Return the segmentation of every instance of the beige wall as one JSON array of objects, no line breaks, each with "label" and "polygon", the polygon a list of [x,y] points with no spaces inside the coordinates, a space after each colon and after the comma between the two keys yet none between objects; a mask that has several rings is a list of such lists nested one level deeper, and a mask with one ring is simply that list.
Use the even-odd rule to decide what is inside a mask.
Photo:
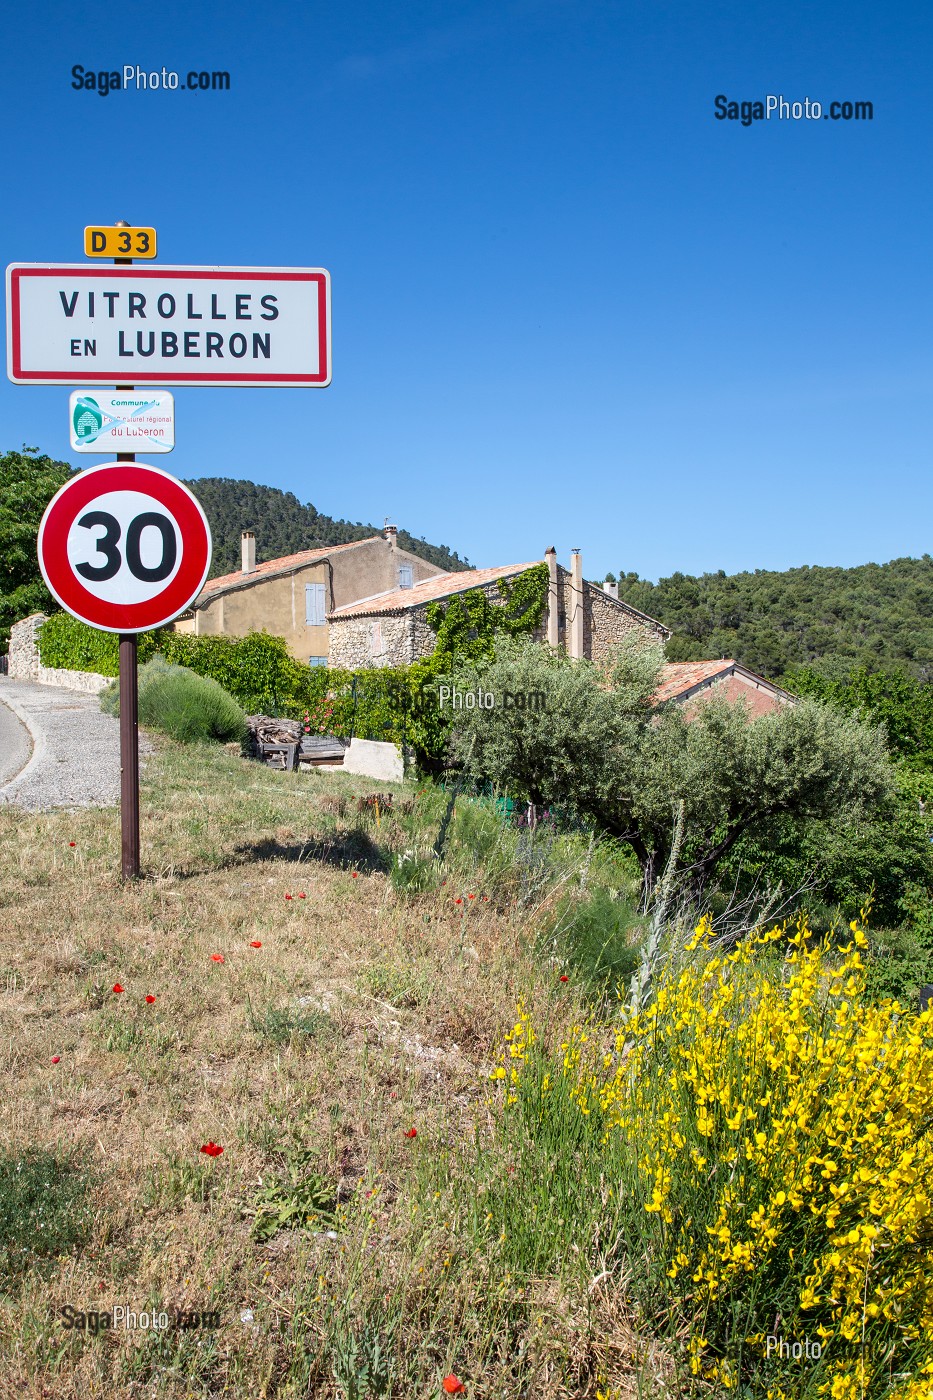
[{"label": "beige wall", "polygon": [[233,589],[195,611],[193,628],[189,626],[178,630],[192,630],[198,635],[246,636],[250,631],[264,630],[284,638],[291,656],[306,663],[311,656],[326,656],[328,651],[328,626],[310,627],[305,624],[305,585],[320,582],[325,585],[325,605],[329,600],[329,576],[326,563],[318,563],[285,575],[268,578],[259,577],[249,586]]}]

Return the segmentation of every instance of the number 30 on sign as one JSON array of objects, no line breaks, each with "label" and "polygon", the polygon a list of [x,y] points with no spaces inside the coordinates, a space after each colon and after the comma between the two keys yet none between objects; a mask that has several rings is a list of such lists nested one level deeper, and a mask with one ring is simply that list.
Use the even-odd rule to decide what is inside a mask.
[{"label": "number 30 on sign", "polygon": [[209,571],[212,548],[210,530],[204,511],[189,489],[168,474],[142,463],[120,463],[88,469],[62,487],[46,508],[38,534],[38,555],[41,571],[53,596],[65,610],[95,628],[120,633],[134,633],[161,627],[182,613],[200,592]]}]

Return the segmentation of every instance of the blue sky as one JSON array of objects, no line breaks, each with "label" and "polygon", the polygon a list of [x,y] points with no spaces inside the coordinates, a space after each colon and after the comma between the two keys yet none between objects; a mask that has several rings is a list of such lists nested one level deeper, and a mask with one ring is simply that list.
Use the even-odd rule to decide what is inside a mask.
[{"label": "blue sky", "polygon": [[[161,263],[327,266],[333,277],[333,384],[324,390],[176,388],[178,448],[156,462],[180,476],[224,475],[278,485],[332,515],[380,523],[384,516],[485,566],[582,548],[587,576],[632,569],[643,575],[878,561],[931,549],[933,387],[931,109],[933,13],[927,6],[718,0],[699,6],[652,0],[428,0],[405,4],[102,3],[90,9],[40,1],[7,12],[0,72],[5,138],[1,261],[83,261],[83,226],[122,219],[157,226]],[[28,443],[68,460],[67,388],[14,386],[0,385],[0,449]],[[125,62],[148,68],[229,70],[228,93],[74,91],[70,69],[120,70]],[[874,121],[716,121],[715,96],[873,102]]]}]

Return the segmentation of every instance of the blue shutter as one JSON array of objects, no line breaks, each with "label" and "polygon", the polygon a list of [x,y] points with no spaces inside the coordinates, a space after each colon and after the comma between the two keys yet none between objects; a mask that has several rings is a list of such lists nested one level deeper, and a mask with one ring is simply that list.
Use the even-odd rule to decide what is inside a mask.
[{"label": "blue shutter", "polygon": [[413,566],[405,565],[398,566],[398,586],[403,589],[408,589],[413,587]]},{"label": "blue shutter", "polygon": [[306,599],[306,626],[321,626],[325,624],[325,604],[324,600],[325,588],[324,584],[315,583],[306,585],[305,589]]}]

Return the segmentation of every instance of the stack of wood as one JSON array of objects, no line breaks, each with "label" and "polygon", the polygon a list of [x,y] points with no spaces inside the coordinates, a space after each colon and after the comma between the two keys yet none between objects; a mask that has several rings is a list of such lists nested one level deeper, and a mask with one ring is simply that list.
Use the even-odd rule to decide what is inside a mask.
[{"label": "stack of wood", "polygon": [[337,737],[306,734],[301,722],[261,715],[247,716],[247,724],[250,735],[252,755],[270,766],[288,771],[321,765],[334,766],[342,764],[345,750],[345,743]]}]

